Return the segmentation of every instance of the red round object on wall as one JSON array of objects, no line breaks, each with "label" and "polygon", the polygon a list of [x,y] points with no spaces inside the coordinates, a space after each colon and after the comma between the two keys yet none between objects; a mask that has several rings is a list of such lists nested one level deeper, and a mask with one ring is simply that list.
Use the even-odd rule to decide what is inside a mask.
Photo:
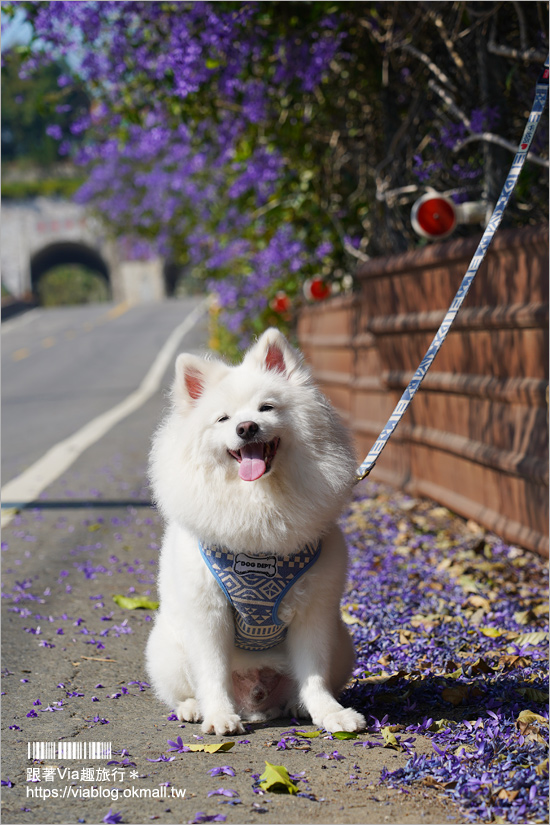
[{"label": "red round object on wall", "polygon": [[455,207],[452,201],[446,197],[440,195],[428,193],[414,203],[411,213],[411,221],[414,229],[419,235],[431,239],[439,239],[449,236],[457,226],[457,216]]},{"label": "red round object on wall", "polygon": [[310,286],[311,296],[314,300],[324,300],[329,296],[331,291],[329,286],[320,278],[312,279]]},{"label": "red round object on wall", "polygon": [[270,303],[270,307],[276,312],[281,314],[286,312],[290,309],[291,305],[291,301],[287,294],[283,291],[279,291],[275,296]]},{"label": "red round object on wall", "polygon": [[324,300],[331,295],[331,287],[321,277],[306,280],[303,286],[303,291],[307,300],[312,301],[319,301]]}]

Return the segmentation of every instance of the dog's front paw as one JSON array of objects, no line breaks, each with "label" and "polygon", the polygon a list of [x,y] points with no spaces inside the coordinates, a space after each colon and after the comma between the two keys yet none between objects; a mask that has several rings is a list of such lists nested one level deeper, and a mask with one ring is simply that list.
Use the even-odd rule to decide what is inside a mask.
[{"label": "dog's front paw", "polygon": [[341,710],[330,713],[325,716],[322,721],[322,727],[329,732],[343,731],[348,732],[355,732],[365,729],[366,725],[365,718],[359,713],[349,708],[342,708]]},{"label": "dog's front paw", "polygon": [[218,735],[224,735],[238,733],[244,733],[244,728],[238,714],[226,712],[219,712],[205,718],[202,727],[202,733],[214,733]]},{"label": "dog's front paw", "polygon": [[180,702],[176,708],[176,714],[179,721],[197,722],[201,720],[201,716],[197,700],[194,698],[190,698],[181,702]]}]

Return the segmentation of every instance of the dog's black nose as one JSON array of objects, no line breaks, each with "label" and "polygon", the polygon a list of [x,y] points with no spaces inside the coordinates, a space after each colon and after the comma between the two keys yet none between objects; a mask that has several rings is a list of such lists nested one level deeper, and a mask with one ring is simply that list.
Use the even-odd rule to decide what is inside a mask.
[{"label": "dog's black nose", "polygon": [[257,434],[259,430],[259,426],[256,422],[252,421],[241,422],[241,423],[237,425],[236,431],[238,436],[246,440],[250,440]]}]

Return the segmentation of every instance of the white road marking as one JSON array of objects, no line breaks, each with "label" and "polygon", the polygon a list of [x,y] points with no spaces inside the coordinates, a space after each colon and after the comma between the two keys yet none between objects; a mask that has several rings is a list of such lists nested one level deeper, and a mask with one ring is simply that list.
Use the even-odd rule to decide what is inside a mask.
[{"label": "white road marking", "polygon": [[[164,373],[172,360],[182,339],[197,323],[204,314],[208,303],[206,299],[198,305],[182,323],[175,328],[161,349],[137,390],[110,410],[98,416],[76,432],[47,451],[45,455],[18,476],[6,484],[1,490],[2,500],[6,502],[25,503],[35,501],[43,490],[69,468],[82,453],[106,434],[114,426],[141,406],[159,390]],[[10,522],[15,514],[14,508],[2,511],[1,523],[3,527]]]},{"label": "white road marking", "polygon": [[19,315],[15,317],[2,320],[0,330],[2,335],[20,328],[22,326],[24,326],[36,319],[36,315],[40,313],[40,308],[35,308],[26,311],[23,315]]}]

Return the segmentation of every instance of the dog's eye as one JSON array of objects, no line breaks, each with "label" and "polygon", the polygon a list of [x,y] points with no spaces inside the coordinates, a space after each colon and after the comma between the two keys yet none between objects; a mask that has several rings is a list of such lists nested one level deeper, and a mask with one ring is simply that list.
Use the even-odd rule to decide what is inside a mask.
[{"label": "dog's eye", "polygon": [[264,404],[259,408],[259,412],[268,412],[273,410],[274,408],[272,405],[268,404]]},{"label": "dog's eye", "polygon": [[225,421],[229,420],[229,416],[224,414],[225,415],[223,415],[217,419],[217,423],[221,423]]}]

